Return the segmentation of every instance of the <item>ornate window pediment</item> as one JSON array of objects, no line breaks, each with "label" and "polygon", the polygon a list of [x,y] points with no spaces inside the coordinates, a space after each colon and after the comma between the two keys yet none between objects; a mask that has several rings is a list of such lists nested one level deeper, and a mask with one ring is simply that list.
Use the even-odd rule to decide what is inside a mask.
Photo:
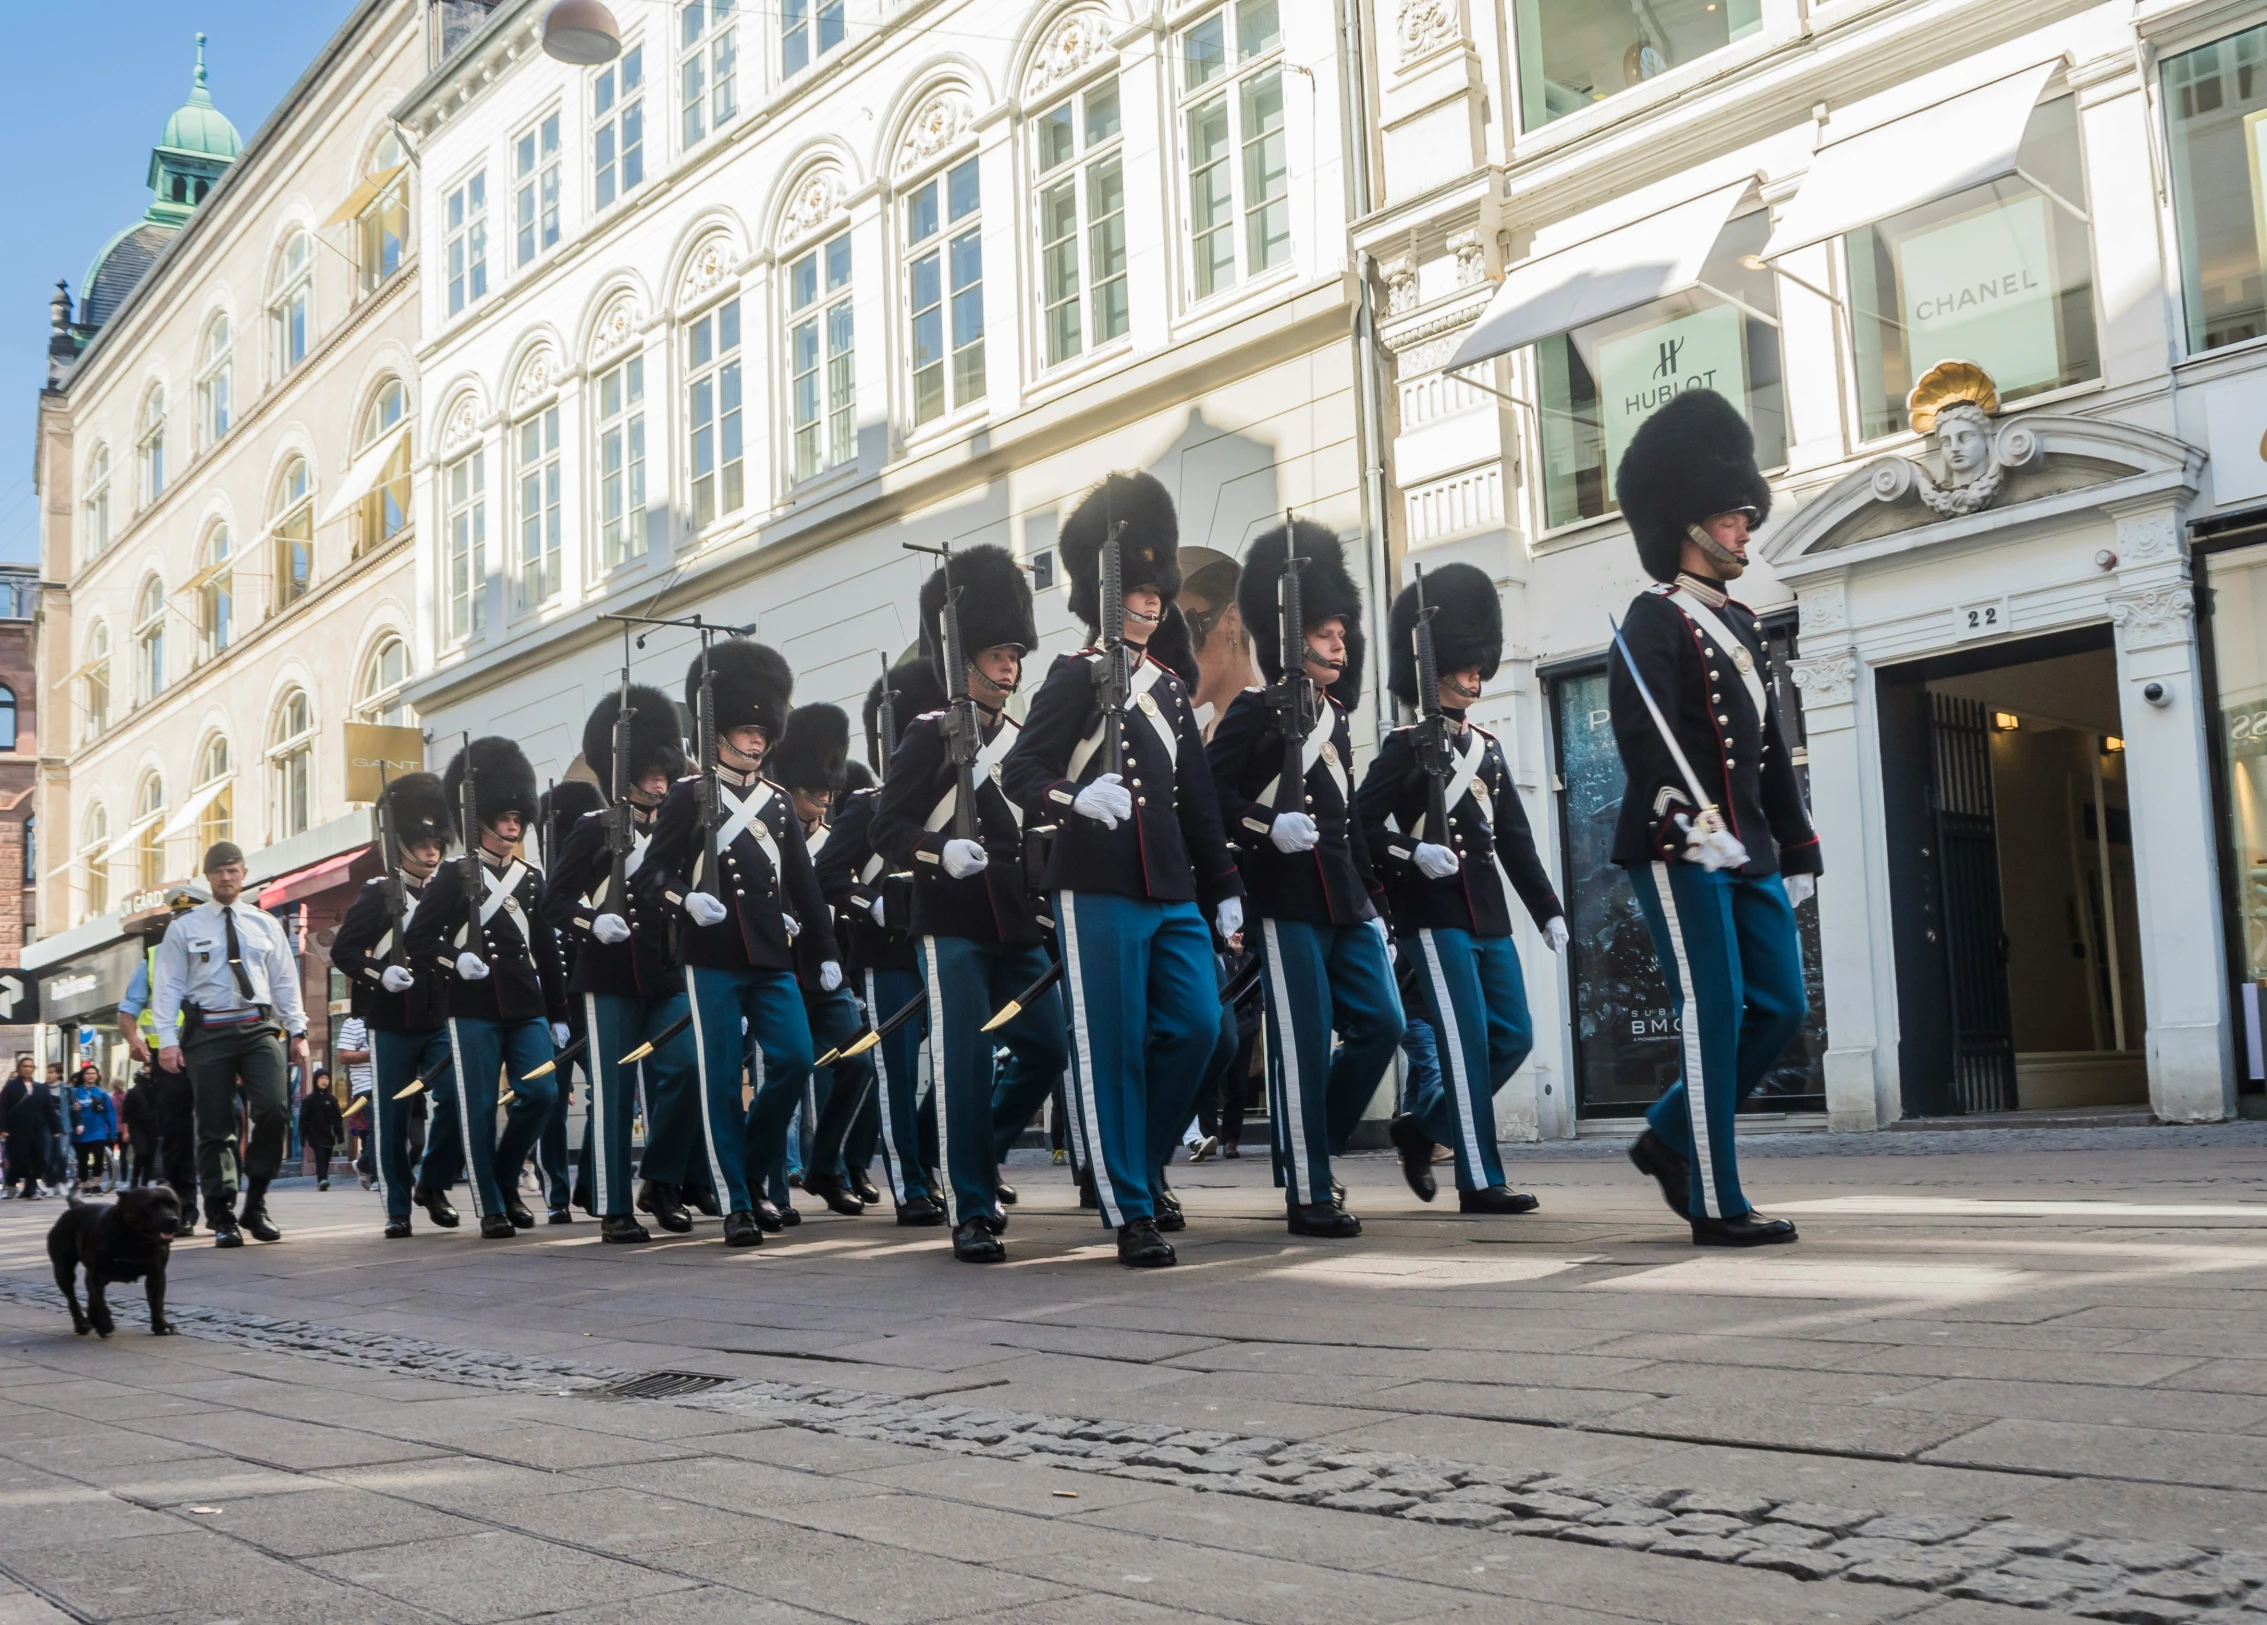
[{"label": "ornate window pediment", "polygon": [[636,337],[640,321],[636,300],[632,295],[625,293],[614,298],[606,307],[593,331],[590,350],[597,355],[607,355],[630,343]]},{"label": "ornate window pediment", "polygon": [[1075,11],[1053,23],[1027,67],[1021,93],[1026,103],[1037,103],[1081,76],[1109,50],[1110,22],[1105,12],[1090,8]]},{"label": "ornate window pediment", "polygon": [[791,188],[782,211],[776,246],[783,250],[820,232],[842,214],[849,189],[841,167],[831,161],[818,163],[806,171]]},{"label": "ornate window pediment", "polygon": [[557,388],[561,375],[561,368],[555,351],[546,343],[534,351],[521,366],[515,381],[511,397],[512,408],[516,413],[551,394]]},{"label": "ornate window pediment", "polygon": [[974,104],[965,89],[950,85],[928,96],[901,135],[891,161],[891,177],[899,181],[923,169],[958,144],[972,128],[975,120]]},{"label": "ornate window pediment", "polygon": [[732,276],[735,262],[733,246],[727,233],[716,232],[701,242],[689,259],[678,289],[678,309],[686,309],[698,303]]}]

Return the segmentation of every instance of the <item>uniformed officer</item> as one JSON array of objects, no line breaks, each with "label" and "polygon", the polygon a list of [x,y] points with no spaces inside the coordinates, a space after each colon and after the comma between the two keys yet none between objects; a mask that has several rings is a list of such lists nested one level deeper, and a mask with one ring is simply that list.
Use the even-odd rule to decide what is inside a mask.
[{"label": "uniformed officer", "polygon": [[[1522,1213],[1537,1206],[1534,1196],[1508,1190],[1498,1150],[1492,1098],[1532,1051],[1532,1026],[1509,908],[1513,894],[1525,904],[1554,953],[1568,940],[1562,909],[1542,863],[1499,742],[1465,715],[1501,662],[1502,610],[1493,580],[1472,565],[1450,564],[1428,573],[1423,581],[1439,674],[1437,701],[1450,729],[1449,779],[1442,792],[1448,829],[1430,828],[1431,788],[1420,758],[1417,726],[1389,733],[1360,791],[1360,812],[1385,885],[1401,951],[1418,956],[1416,979],[1439,1046],[1440,1078],[1389,1125],[1407,1180],[1422,1200],[1433,1200],[1431,1153],[1436,1140],[1454,1149],[1460,1212]],[[1417,587],[1413,583],[1395,602],[1391,615],[1390,688],[1406,706],[1418,706]]]},{"label": "uniformed officer", "polygon": [[[638,1069],[642,1069],[646,1097],[647,1163],[675,1170],[691,1147],[698,1128],[696,1063],[688,1027],[627,1068],[621,1058],[677,1026],[687,1010],[682,975],[674,963],[666,923],[635,883],[650,855],[653,822],[670,787],[686,770],[674,703],[656,687],[631,685],[626,781],[611,787],[612,818],[605,809],[587,811],[564,830],[547,876],[544,905],[552,926],[570,950],[569,995],[579,1007],[588,1044],[581,1064],[590,1087],[582,1157],[589,1210],[601,1219],[602,1241],[628,1244],[651,1239],[633,1213],[631,1147],[638,1106]],[[582,758],[592,770],[612,778],[618,767],[615,737],[623,699],[618,691],[603,698],[586,719]],[[675,1197],[673,1173],[648,1205],[667,1230],[690,1230],[690,1220]],[[615,841],[626,832],[619,897],[615,893]]]},{"label": "uniformed officer", "polygon": [[[1001,1262],[1006,1217],[1000,1203],[1000,1161],[1061,1077],[1067,1055],[1061,999],[1051,985],[994,1034],[982,1030],[991,1016],[1040,978],[1050,965],[1044,935],[1021,869],[1021,809],[1001,790],[1001,769],[1021,731],[1004,709],[1021,684],[1023,658],[1037,640],[1031,590],[1022,566],[1004,549],[987,543],[956,554],[924,583],[920,597],[924,644],[948,693],[964,680],[976,727],[974,837],[953,835],[960,793],[949,735],[951,711],[933,710],[906,724],[874,820],[874,843],[891,863],[913,874],[911,924],[924,991],[932,1061],[939,1075],[936,1097],[947,1211],[955,1257],[970,1262]],[[948,591],[954,596],[966,669],[957,679],[945,666],[949,641],[944,626]]]},{"label": "uniformed officer", "polygon": [[1054,825],[1043,878],[1059,933],[1069,1011],[1073,1111],[1087,1144],[1103,1222],[1116,1228],[1120,1261],[1135,1267],[1170,1266],[1176,1254],[1159,1232],[1159,1163],[1187,1121],[1221,1031],[1218,987],[1206,912],[1224,940],[1242,929],[1242,883],[1228,848],[1187,684],[1145,647],[1167,618],[1180,583],[1177,518],[1165,487],[1147,473],[1115,473],[1080,501],[1062,527],[1059,549],[1070,578],[1069,606],[1100,644],[1100,575],[1106,537],[1120,528],[1124,622],[1130,680],[1121,716],[1122,772],[1108,761],[1098,678],[1105,653],[1100,646],[1058,658],[1032,702],[1021,736],[1002,765],[1002,787],[1024,810],[1027,840],[1036,825]]},{"label": "uniformed officer", "polygon": [[[305,1067],[308,1053],[298,960],[278,919],[240,900],[247,869],[240,849],[225,840],[208,848],[202,865],[212,900],[175,916],[155,956],[152,995],[162,1068],[188,1073],[194,1093],[198,1167],[206,1214],[218,1247],[242,1247],[244,1230],[265,1243],[281,1239],[265,1208],[265,1193],[280,1166],[291,1110],[285,1058]],[[240,1097],[249,1124],[240,1164],[237,1149],[237,1110]],[[236,1210],[240,1177],[243,1200],[241,1219]]]},{"label": "uniformed officer", "polygon": [[[464,837],[476,848],[481,894],[471,895],[463,863],[445,864],[429,882],[409,930],[408,950],[416,968],[436,974],[445,996],[459,1120],[474,1207],[484,1238],[503,1239],[535,1222],[519,1194],[519,1172],[556,1103],[554,1075],[532,1076],[568,1039],[564,963],[553,928],[543,913],[543,875],[518,849],[540,806],[533,769],[515,741],[492,735],[473,740],[452,759],[444,775],[444,793],[457,804],[469,759],[475,774],[476,829]],[[501,1080],[514,1093],[501,1135],[495,1127]]]},{"label": "uniformed officer", "polygon": [[1303,775],[1287,795],[1281,788],[1288,753],[1281,720],[1269,688],[1245,689],[1230,703],[1207,752],[1226,828],[1236,851],[1263,968],[1275,1158],[1286,1192],[1288,1227],[1294,1236],[1358,1236],[1361,1222],[1334,1198],[1330,1157],[1345,1144],[1390,1062],[1406,1026],[1380,911],[1383,899],[1354,803],[1349,709],[1359,701],[1363,659],[1360,591],[1346,570],[1340,538],[1320,524],[1298,521],[1257,538],[1247,554],[1238,589],[1239,610],[1269,684],[1282,681],[1282,616],[1277,600],[1291,537],[1298,556],[1304,665],[1293,677],[1308,686],[1309,729],[1302,739]]},{"label": "uniformed officer", "polygon": [[[1811,897],[1823,862],[1770,687],[1761,622],[1726,590],[1745,571],[1750,533],[1769,513],[1771,494],[1755,463],[1752,432],[1733,404],[1711,391],[1681,393],[1639,427],[1616,473],[1616,490],[1646,571],[1657,581],[1628,608],[1609,678],[1612,721],[1627,780],[1612,856],[1628,872],[1682,1025],[1681,1076],[1653,1107],[1632,1155],[1702,1245],[1749,1246],[1794,1242],[1795,1227],[1754,1213],[1738,1182],[1736,1112],[1801,1028],[1808,1005],[1793,909]],[[1666,740],[1672,734],[1698,784],[1691,782]]]},{"label": "uniformed officer", "polygon": [[[554,1106],[531,1149],[539,1188],[544,1194],[549,1225],[572,1224],[572,1205],[579,1203],[592,1212],[587,1171],[580,1171],[568,1147],[568,1119],[572,1110],[575,1074],[589,1075],[582,1006],[570,993],[567,1005],[568,1041],[559,1052],[566,1057],[549,1076],[556,1089]],[[545,907],[552,905],[550,871],[570,829],[588,813],[603,810],[606,796],[594,785],[575,778],[550,784],[540,799],[537,824],[546,876]],[[568,986],[572,988],[580,940],[553,927]],[[500,1182],[515,1183],[519,1171],[499,1171]],[[592,1120],[586,1110],[584,1124],[586,1138]]]},{"label": "uniformed officer", "polygon": [[[761,775],[766,751],[785,729],[794,676],[777,650],[733,637],[709,648],[716,740],[714,830],[703,828],[701,776],[679,780],[663,804],[638,882],[652,902],[686,923],[680,939],[701,1082],[703,1145],[709,1178],[725,1205],[726,1244],[753,1247],[784,1218],[753,1186],[781,1153],[815,1055],[797,981],[789,909],[796,932],[811,936],[823,991],[842,985],[842,971],[801,829],[781,787]],[[704,659],[696,655],[686,677],[686,704],[697,716]],[[742,1108],[744,1058],[754,1064],[755,1101]]]},{"label": "uniformed officer", "polygon": [[[177,1239],[194,1234],[198,1200],[193,1090],[186,1074],[159,1065],[156,1020],[150,1002],[159,932],[149,936],[117,1012],[117,1025],[133,1059],[149,1068],[149,1102],[154,1120],[154,1139],[138,1141],[134,1149],[137,1173],[146,1182],[159,1178],[174,1190],[182,1212]],[[174,917],[205,900],[200,889],[183,885],[169,890],[165,904]]]},{"label": "uniformed officer", "polygon": [[[375,1121],[368,1127],[389,1239],[409,1237],[413,1202],[441,1228],[455,1228],[460,1220],[439,1186],[413,1176],[411,1142],[418,1102],[395,1097],[420,1077],[438,1107],[426,1149],[427,1169],[453,1175],[463,1149],[443,1003],[434,973],[413,969],[406,954],[394,955],[393,874],[381,874],[364,883],[332,942],[331,960],[349,982],[354,1012],[372,1033],[375,1081],[369,1098]],[[419,771],[393,779],[386,785],[386,824],[397,849],[391,856],[402,894],[404,939],[428,883],[457,837],[453,812],[437,775]]]}]

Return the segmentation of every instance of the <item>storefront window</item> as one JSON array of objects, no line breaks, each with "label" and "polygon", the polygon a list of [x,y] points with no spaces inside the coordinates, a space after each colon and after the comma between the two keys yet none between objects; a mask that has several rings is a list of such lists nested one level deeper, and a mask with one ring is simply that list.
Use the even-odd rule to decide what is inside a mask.
[{"label": "storefront window", "polygon": [[2267,23],[2166,60],[2162,71],[2189,348],[2197,353],[2267,333],[2267,288],[2263,288],[2263,267],[2267,267]]},{"label": "storefront window", "polygon": [[1984,367],[2005,403],[2093,378],[2099,366],[2087,224],[2072,211],[2085,206],[2074,98],[2065,96],[2042,104],[2032,116],[2019,151],[2020,174],[1965,190],[1853,232],[1845,238],[1862,438],[1873,439],[1907,429],[1906,398],[1914,382],[1939,360],[1965,359]]},{"label": "storefront window", "polygon": [[1515,0],[1523,128],[1532,130],[1631,88],[1669,69],[1761,31],[1763,0]]},{"label": "storefront window", "polygon": [[1691,388],[1713,389],[1741,406],[1756,435],[1758,462],[1767,470],[1784,462],[1785,422],[1774,276],[1766,269],[1752,269],[1741,262],[1761,250],[1768,232],[1768,216],[1759,210],[1727,224],[1703,270],[1700,287],[1543,341],[1537,347],[1546,527],[1557,527],[1613,511],[1612,473],[1637,426],[1672,395]]},{"label": "storefront window", "polygon": [[2211,555],[2207,561],[2210,634],[2217,687],[2219,742],[2225,777],[2220,805],[2238,929],[2235,949],[2241,974],[2239,1019],[2244,1035],[2237,1057],[2241,1075],[2255,1080],[2267,1075],[2262,1016],[2267,999],[2267,543]]}]

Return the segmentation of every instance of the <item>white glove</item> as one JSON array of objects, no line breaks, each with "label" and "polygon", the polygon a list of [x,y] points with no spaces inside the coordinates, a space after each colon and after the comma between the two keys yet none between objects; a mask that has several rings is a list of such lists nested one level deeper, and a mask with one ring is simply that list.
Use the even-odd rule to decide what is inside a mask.
[{"label": "white glove", "polygon": [[1232,938],[1243,927],[1245,915],[1241,899],[1236,897],[1223,898],[1216,908],[1215,923],[1218,934],[1222,939]]},{"label": "white glove", "polygon": [[878,893],[866,907],[877,926],[887,926],[885,898]]},{"label": "white glove", "polygon": [[467,951],[457,956],[456,969],[461,979],[468,981],[486,980],[491,974],[490,968],[480,955]]},{"label": "white glove", "polygon": [[1543,935],[1546,946],[1554,954],[1563,952],[1570,941],[1570,932],[1563,916],[1554,916],[1543,925]]},{"label": "white glove", "polygon": [[794,941],[799,935],[802,928],[800,919],[792,913],[782,910],[782,922],[784,931],[789,941]]},{"label": "white glove", "polygon": [[628,941],[632,933],[626,921],[619,915],[610,912],[600,914],[594,919],[591,930],[592,937],[601,944],[613,945]]},{"label": "white glove", "polygon": [[822,990],[830,993],[840,989],[843,984],[843,973],[841,965],[837,961],[830,960],[822,963],[820,970],[820,982]]},{"label": "white glove", "polygon": [[953,838],[945,843],[942,854],[942,866],[950,877],[956,880],[963,880],[982,872],[988,867],[988,855],[979,843],[971,839]]},{"label": "white glove", "polygon": [[694,892],[687,895],[684,903],[685,911],[697,926],[706,927],[715,925],[727,918],[728,911],[721,901],[706,893]]},{"label": "white glove", "polygon": [[1415,866],[1428,879],[1440,880],[1456,874],[1461,866],[1459,858],[1451,849],[1437,844],[1420,842],[1412,855]]},{"label": "white glove", "polygon": [[1319,843],[1319,830],[1313,818],[1304,812],[1293,811],[1276,814],[1269,838],[1279,851],[1287,855],[1313,850]]},{"label": "white glove", "polygon": [[1816,891],[1816,881],[1814,876],[1807,874],[1795,874],[1784,877],[1784,888],[1791,907],[1799,907],[1813,897]]},{"label": "white glove", "polygon": [[1705,816],[1698,824],[1682,816],[1675,821],[1688,834],[1688,844],[1683,854],[1683,860],[1696,863],[1711,872],[1744,867],[1750,859],[1746,847],[1726,830]]},{"label": "white glove", "polygon": [[385,967],[380,978],[382,987],[388,992],[398,994],[409,991],[415,984],[415,974],[406,967],[394,965]]},{"label": "white glove", "polygon": [[555,1051],[564,1051],[572,1042],[571,1028],[565,1022],[550,1022],[550,1028],[554,1043]]},{"label": "white glove", "polygon": [[1105,773],[1081,789],[1073,802],[1073,810],[1114,830],[1121,821],[1130,821],[1133,811],[1133,798],[1117,773]]},{"label": "white glove", "polygon": [[1392,956],[1392,948],[1390,928],[1386,920],[1381,916],[1374,916],[1366,923],[1374,929],[1390,963]]}]

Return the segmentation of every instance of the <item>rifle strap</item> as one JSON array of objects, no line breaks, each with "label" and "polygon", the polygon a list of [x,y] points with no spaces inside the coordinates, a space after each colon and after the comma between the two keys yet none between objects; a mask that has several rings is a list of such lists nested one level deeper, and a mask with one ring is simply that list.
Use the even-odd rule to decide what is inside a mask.
[{"label": "rifle strap", "polygon": [[[973,774],[981,795],[981,786],[988,779],[996,779],[1000,766],[1013,746],[1020,727],[1013,719],[1003,716],[994,737],[982,746],[973,765]],[[957,775],[947,785],[943,795],[924,821],[924,829],[931,834],[940,831],[950,823],[957,809]],[[1022,809],[1011,800],[1006,804],[1020,829],[1022,820]]]},{"label": "rifle strap", "polygon": [[[650,832],[633,832],[633,847],[625,857],[624,876],[626,881],[640,870],[651,841]],[[584,899],[586,905],[595,909],[605,909],[610,901],[608,895],[612,879],[610,871],[600,876],[597,886]]]},{"label": "rifle strap", "polygon": [[1760,724],[1768,717],[1766,692],[1762,676],[1752,655],[1716,612],[1690,592],[1675,590],[1664,595],[1686,618],[1720,645],[1725,658],[1734,665]]},{"label": "rifle strap", "polygon": [[[479,864],[485,892],[478,906],[478,924],[484,929],[500,911],[512,923],[524,944],[531,946],[528,921],[516,898],[516,888],[528,872],[528,865],[516,858],[500,875],[491,872],[484,861]],[[462,948],[468,943],[470,925],[460,928],[456,943]]]},{"label": "rifle strap", "polygon": [[[1144,657],[1137,666],[1128,685],[1127,712],[1143,714],[1165,750],[1168,762],[1178,762],[1178,733],[1151,695],[1151,690],[1168,671],[1161,664]],[[1073,783],[1080,781],[1085,768],[1102,747],[1105,730],[1099,720],[1095,729],[1074,748],[1065,777]],[[1090,658],[1098,663],[1104,656],[1098,652]]]},{"label": "rifle strap", "polygon": [[715,844],[718,853],[727,852],[742,833],[751,834],[772,862],[775,874],[778,870],[778,858],[771,831],[760,815],[774,799],[776,793],[768,782],[760,781],[745,801],[735,799],[729,786],[719,780],[715,786],[719,810],[725,815],[725,821],[718,831]]},{"label": "rifle strap", "polygon": [[[1329,759],[1331,778],[1338,788],[1343,806],[1352,807],[1353,799],[1350,775],[1340,753],[1330,748],[1335,731],[1336,715],[1327,711],[1313,726],[1302,745],[1303,774],[1310,775],[1318,761]],[[1252,798],[1257,802],[1273,804],[1281,779],[1280,771]]]},{"label": "rifle strap", "polygon": [[1444,789],[1443,807],[1452,813],[1469,791],[1485,759],[1485,747],[1478,729],[1468,725],[1464,732],[1453,744],[1454,758],[1452,773]]}]

